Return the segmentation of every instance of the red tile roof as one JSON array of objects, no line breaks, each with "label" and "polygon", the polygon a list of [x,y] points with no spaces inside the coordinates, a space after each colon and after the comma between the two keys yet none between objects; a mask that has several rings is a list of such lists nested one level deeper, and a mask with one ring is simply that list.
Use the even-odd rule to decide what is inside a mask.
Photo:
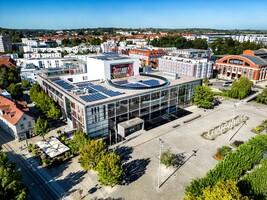
[{"label": "red tile roof", "polygon": [[14,60],[9,57],[3,56],[1,57],[0,58],[0,67],[2,67],[15,68],[16,66],[16,64]]},{"label": "red tile roof", "polygon": [[17,108],[15,103],[9,99],[2,96],[0,96],[0,116],[9,122],[14,125],[20,120],[24,113],[24,112]]}]

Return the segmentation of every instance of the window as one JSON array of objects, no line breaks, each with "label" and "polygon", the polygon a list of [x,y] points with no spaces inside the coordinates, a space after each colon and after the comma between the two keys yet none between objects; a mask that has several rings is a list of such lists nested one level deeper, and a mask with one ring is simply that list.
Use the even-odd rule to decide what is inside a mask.
[{"label": "window", "polygon": [[24,129],[24,124],[21,124],[20,127],[22,129]]},{"label": "window", "polygon": [[30,129],[31,125],[31,121],[28,122],[28,126]]}]

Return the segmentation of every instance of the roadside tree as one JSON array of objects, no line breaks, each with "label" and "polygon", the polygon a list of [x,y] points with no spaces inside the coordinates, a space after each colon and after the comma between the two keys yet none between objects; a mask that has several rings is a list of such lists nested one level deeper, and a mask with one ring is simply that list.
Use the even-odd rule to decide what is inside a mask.
[{"label": "roadside tree", "polygon": [[46,120],[43,120],[43,119],[39,117],[36,122],[34,126],[34,133],[37,135],[39,135],[43,137],[44,140],[44,136],[49,132],[49,127]]}]

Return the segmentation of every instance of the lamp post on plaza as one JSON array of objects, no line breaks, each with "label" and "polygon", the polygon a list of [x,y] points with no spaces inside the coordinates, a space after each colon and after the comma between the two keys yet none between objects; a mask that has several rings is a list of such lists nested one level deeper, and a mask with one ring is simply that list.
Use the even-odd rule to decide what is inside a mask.
[{"label": "lamp post on plaza", "polygon": [[158,182],[157,187],[160,188],[160,182],[161,168],[161,156],[162,148],[164,141],[160,138],[158,139],[159,143],[159,160],[158,175]]}]

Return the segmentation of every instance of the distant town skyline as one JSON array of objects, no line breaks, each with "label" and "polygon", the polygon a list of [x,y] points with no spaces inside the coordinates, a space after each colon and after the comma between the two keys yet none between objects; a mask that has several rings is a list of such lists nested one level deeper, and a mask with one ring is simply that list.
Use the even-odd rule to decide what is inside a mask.
[{"label": "distant town skyline", "polygon": [[202,0],[180,1],[170,0],[159,0],[155,1],[149,0],[130,0],[126,1],[118,0],[113,1],[104,0],[100,1],[86,0],[79,0],[75,1],[71,0],[59,0],[55,1],[49,0],[45,1],[21,0],[14,0],[10,2],[6,1],[1,2],[0,13],[0,27],[6,28],[31,29],[67,29],[86,28],[107,27],[130,28],[201,28],[224,29],[252,29],[267,30],[267,3],[263,0],[247,1],[249,0],[226,0],[222,1]]}]

